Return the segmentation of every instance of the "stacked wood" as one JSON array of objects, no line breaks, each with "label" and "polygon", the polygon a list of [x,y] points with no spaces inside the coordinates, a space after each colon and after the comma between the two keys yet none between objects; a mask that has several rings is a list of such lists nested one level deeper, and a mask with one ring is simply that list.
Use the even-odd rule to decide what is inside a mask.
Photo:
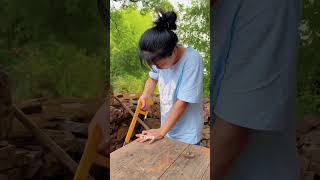
[{"label": "stacked wood", "polygon": [[[111,143],[110,148],[111,152],[123,146],[124,140],[131,122],[132,116],[129,111],[123,106],[125,106],[134,113],[136,109],[137,104],[140,94],[130,93],[124,94],[118,94],[114,95],[121,101],[121,103],[114,98],[111,99],[110,110],[110,123],[111,139]],[[154,105],[150,108],[148,117],[145,121],[143,116],[139,116],[147,126],[151,128],[156,128],[160,127],[160,119],[159,98],[154,96]],[[134,131],[131,140],[135,139],[135,134],[140,133],[144,129],[141,124],[137,123]]]},{"label": "stacked wood", "polygon": [[[112,98],[110,106],[110,129],[111,139],[110,150],[111,152],[121,147],[122,147],[124,140],[131,121],[132,117],[128,111],[117,101],[113,98]],[[116,95],[124,104],[134,112],[135,110],[135,104],[132,102],[135,101],[140,97],[130,94],[126,94],[122,95]]]},{"label": "stacked wood", "polygon": [[43,163],[42,159],[41,158],[43,154],[43,152],[38,150],[33,150],[16,147],[15,145],[10,144],[6,141],[2,141],[0,144],[0,179],[3,180],[14,180],[31,179],[38,171],[41,167]]},{"label": "stacked wood", "polygon": [[[52,100],[44,98],[39,98],[22,102],[17,105],[41,130],[63,150],[73,157],[73,159],[78,161],[80,158],[84,148],[88,134],[88,129],[90,121],[103,101],[102,99],[79,99],[75,98],[65,99],[58,99]],[[32,134],[30,130],[23,125],[16,119],[14,119],[13,130],[12,135],[5,140],[7,141],[0,141],[0,180],[36,179],[58,177],[58,175],[72,179],[73,174],[65,168],[55,154],[41,144]]]},{"label": "stacked wood", "polygon": [[304,119],[300,120],[297,125],[297,145],[300,158],[301,171],[302,179],[307,180],[311,180],[320,179],[320,116],[310,115],[304,117]]},{"label": "stacked wood", "polygon": [[[90,122],[93,118],[99,107],[102,103],[103,99],[79,99],[75,98],[63,99],[54,99],[39,98],[22,102],[17,105],[37,126],[66,152],[74,157],[75,160],[79,160],[86,142]],[[0,159],[0,179],[32,179],[38,177],[47,177],[56,175],[62,172],[72,177],[71,172],[66,172],[65,168],[48,149],[42,147],[29,130],[24,127],[16,118],[14,121],[12,136],[0,142],[0,147],[3,152],[11,152],[11,156],[4,156],[8,159]],[[108,123],[111,139],[110,152],[122,147],[132,116],[119,102],[111,98],[110,105],[110,122]],[[160,112],[159,97],[154,97],[154,104],[149,111],[148,117],[144,122],[149,128],[156,128],[160,127]],[[121,94],[117,95],[121,100],[130,110],[134,112],[136,108],[139,94],[129,94]],[[209,129],[205,127],[201,143],[204,147],[209,144]],[[143,127],[138,123],[133,134],[132,140],[135,139],[134,135],[142,131]],[[205,126],[209,126],[209,111],[205,115]],[[209,102],[205,101],[204,109],[208,109]],[[14,163],[10,165],[9,161]],[[144,119],[142,115],[140,118]]]},{"label": "stacked wood", "polygon": [[10,86],[9,79],[6,73],[0,70],[0,139],[6,138],[7,137],[11,134],[12,126],[13,115],[12,102],[10,90]]}]

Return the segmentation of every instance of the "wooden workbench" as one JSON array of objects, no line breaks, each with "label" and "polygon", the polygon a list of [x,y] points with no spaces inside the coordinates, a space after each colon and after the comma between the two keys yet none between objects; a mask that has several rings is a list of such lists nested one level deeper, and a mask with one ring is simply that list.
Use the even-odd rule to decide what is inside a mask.
[{"label": "wooden workbench", "polygon": [[170,179],[175,180],[210,180],[209,163],[209,159],[210,152],[208,148],[187,144],[166,138],[151,144],[145,143],[141,143],[134,141],[123,147],[111,153],[111,167],[110,165],[111,180],[153,180],[157,179],[164,180]]}]

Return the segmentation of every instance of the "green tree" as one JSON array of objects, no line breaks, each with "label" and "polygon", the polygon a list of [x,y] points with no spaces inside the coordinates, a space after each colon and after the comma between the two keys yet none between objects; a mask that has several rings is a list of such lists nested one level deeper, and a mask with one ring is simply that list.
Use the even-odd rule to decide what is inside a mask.
[{"label": "green tree", "polygon": [[[142,92],[143,84],[147,76],[146,70],[142,69],[139,62],[137,49],[138,41],[142,33],[148,28],[152,26],[152,17],[155,9],[160,8],[166,10],[172,10],[173,6],[167,1],[163,0],[157,1],[139,1],[140,5],[137,3],[129,1],[120,1],[123,5],[118,9],[112,9],[110,25],[111,29],[111,73],[112,83],[115,90],[124,91],[130,90],[136,92]],[[178,15],[178,28],[177,33],[182,44],[187,44],[192,46],[199,51],[200,51],[204,58],[205,66],[205,71],[204,90],[205,96],[209,97],[209,41],[209,7],[206,0],[199,1],[192,1],[192,7],[185,7],[181,5],[175,9]],[[126,82],[133,82],[138,85],[130,84],[130,88],[126,87]]]},{"label": "green tree", "polygon": [[209,5],[207,0],[192,0],[191,3],[192,4],[189,8],[179,4],[179,11],[180,21],[178,29],[178,34],[180,39],[182,43],[191,45],[201,53],[204,59],[205,68],[204,85],[204,92],[205,96],[209,97],[210,67],[210,62],[209,64],[210,56],[210,20],[209,18],[210,14],[210,10]]},{"label": "green tree", "polygon": [[47,1],[35,0],[29,1],[7,0],[2,0],[0,3],[0,67],[8,73],[12,81],[13,89],[13,96],[19,100],[29,98],[44,96],[54,97],[69,96],[83,97],[94,96],[100,96],[105,80],[105,74],[106,66],[104,62],[108,53],[107,46],[106,30],[101,20],[96,1],[81,1],[77,0],[55,1]]},{"label": "green tree", "polygon": [[320,18],[320,14],[317,12],[320,7],[320,1],[303,1],[303,12],[300,27],[300,44],[299,48],[298,71],[298,118],[300,119],[303,115],[313,113],[320,113],[320,57],[318,54],[318,50],[320,46],[320,28],[319,24]]}]

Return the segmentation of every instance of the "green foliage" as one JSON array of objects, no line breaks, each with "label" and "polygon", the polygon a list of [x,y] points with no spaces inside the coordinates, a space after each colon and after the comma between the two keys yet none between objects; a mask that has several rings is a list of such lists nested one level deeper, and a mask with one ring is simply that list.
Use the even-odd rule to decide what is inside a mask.
[{"label": "green foliage", "polygon": [[1,38],[0,45],[9,48],[20,46],[29,43],[39,41],[60,41],[69,43],[82,48],[86,48],[90,52],[95,52],[97,48],[102,48],[106,46],[105,30],[98,14],[96,1],[82,1],[76,0],[52,1],[32,0],[32,2],[28,1],[10,0],[4,0],[0,5],[1,20],[0,25]]},{"label": "green foliage", "polygon": [[29,1],[9,0],[1,0],[0,5],[0,67],[5,69],[9,74],[12,81],[14,98],[18,100],[43,96],[56,97],[74,96],[75,97],[84,97],[101,96],[104,88],[106,73],[105,60],[109,50],[106,50],[106,32],[98,12],[97,1],[72,0],[58,1],[51,1],[33,0]]},{"label": "green foliage", "polygon": [[[152,26],[152,17],[155,7],[170,10],[174,7],[167,1],[161,0],[159,1],[142,1],[143,7],[138,7],[136,3],[124,2],[122,1],[124,5],[119,9],[112,9],[111,12],[111,25],[110,23],[111,35],[110,40],[112,49],[111,50],[111,76],[113,88],[117,92],[141,92],[143,89],[143,85],[146,79],[147,71],[141,67],[138,56],[138,41],[142,33],[148,28]],[[209,38],[209,8],[205,0],[191,2],[193,7],[184,7],[181,5],[176,11],[178,15],[178,29],[177,33],[180,39],[180,43],[189,45],[201,52],[204,58],[206,70],[204,84],[204,94],[207,98],[209,95]],[[194,22],[200,22],[195,24]]]},{"label": "green foliage", "polygon": [[180,22],[177,33],[179,36],[180,40],[183,44],[187,44],[198,50],[202,54],[204,61],[205,68],[204,85],[204,96],[209,97],[210,92],[209,88],[210,80],[210,18],[209,20],[210,13],[210,9],[207,0],[191,0],[192,7],[185,7],[181,5],[179,7],[179,12]]},{"label": "green foliage", "polygon": [[306,114],[315,114],[320,113],[320,57],[318,51],[320,44],[320,38],[319,34],[320,30],[319,22],[320,18],[320,14],[316,10],[320,8],[320,3],[317,1],[304,1],[303,8],[303,14],[301,22],[300,33],[300,37],[301,37],[299,50],[298,69],[298,119],[301,119],[302,116]]},{"label": "green foliage", "polygon": [[151,22],[152,20],[150,14],[142,14],[133,5],[119,10],[111,10],[110,29],[110,41],[111,53],[110,57],[111,73],[111,81],[113,88],[114,92],[140,92],[142,91],[146,73],[145,69],[142,68],[139,62],[137,45],[141,35],[146,29],[152,25]]},{"label": "green foliage", "polygon": [[139,39],[141,35],[147,28],[151,26],[151,17],[149,14],[143,15],[134,7],[127,7],[129,8],[122,9],[118,11],[111,11],[111,28],[110,26],[111,31],[110,36],[111,56],[110,60],[111,66],[111,72],[112,76],[119,76],[127,74],[137,76],[135,77],[141,76],[144,72],[139,62],[138,53],[138,49],[137,47]]},{"label": "green foliage", "polygon": [[126,8],[130,6],[133,7],[131,6],[137,7],[139,3],[140,5],[140,12],[143,14],[152,12],[156,9],[160,8],[164,10],[171,10],[173,9],[173,5],[168,1],[170,0],[151,0],[153,1],[147,0],[114,0],[112,1],[119,2],[120,2],[122,8]]},{"label": "green foliage", "polygon": [[118,78],[110,80],[113,82],[113,91],[117,92],[118,93],[123,93],[127,92],[136,93],[140,93],[143,91],[145,80],[146,82],[147,78],[137,78],[136,76],[128,75],[122,75],[124,76],[119,76]]},{"label": "green foliage", "polygon": [[19,63],[5,67],[5,69],[11,77],[14,97],[18,100],[39,97],[92,97],[101,96],[105,79],[104,76],[104,63],[102,57],[93,57],[89,56],[82,50],[70,45],[58,43],[41,43],[37,44],[30,44],[24,48],[20,55],[13,54],[11,56],[21,60]]}]

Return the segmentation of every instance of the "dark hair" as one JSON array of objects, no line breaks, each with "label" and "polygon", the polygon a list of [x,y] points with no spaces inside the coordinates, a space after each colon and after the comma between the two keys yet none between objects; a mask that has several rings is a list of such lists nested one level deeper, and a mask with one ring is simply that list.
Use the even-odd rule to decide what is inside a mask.
[{"label": "dark hair", "polygon": [[176,22],[177,16],[175,12],[171,11],[167,12],[163,12],[161,9],[155,12],[158,14],[158,18],[154,22],[155,26],[145,31],[142,35],[139,42],[139,48],[140,62],[142,66],[147,65],[150,67],[159,59],[171,56],[173,49],[177,46],[178,39],[177,35],[171,30],[177,30]]}]

